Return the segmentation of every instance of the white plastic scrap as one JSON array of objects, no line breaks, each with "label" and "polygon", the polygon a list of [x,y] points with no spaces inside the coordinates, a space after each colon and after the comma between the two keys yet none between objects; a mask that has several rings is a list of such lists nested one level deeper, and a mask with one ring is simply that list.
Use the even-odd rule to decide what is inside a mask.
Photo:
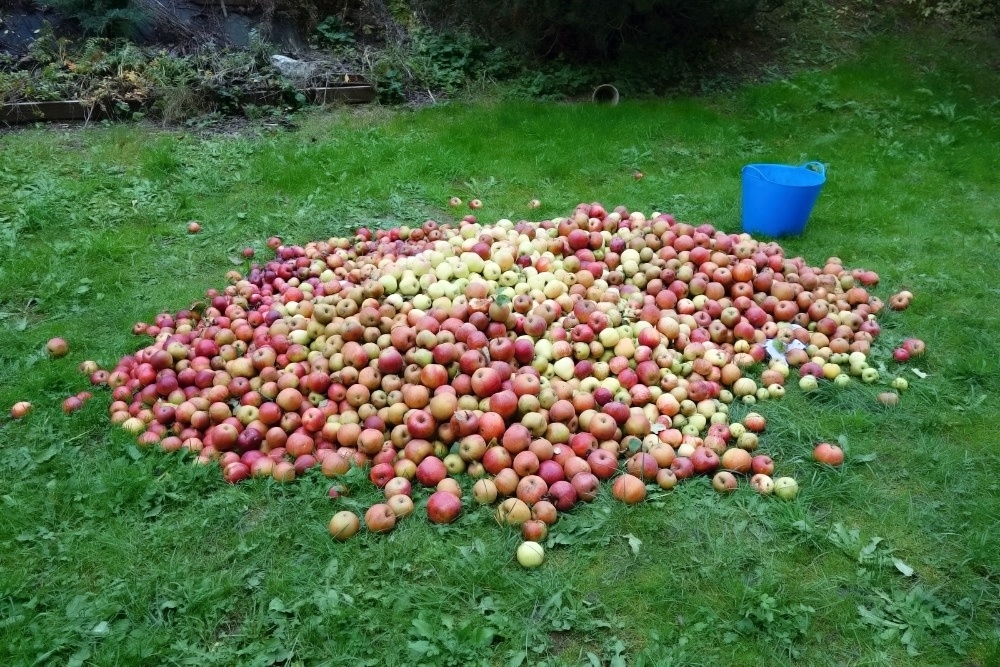
[{"label": "white plastic scrap", "polygon": [[[772,338],[767,340],[765,347],[770,359],[779,361],[783,363],[787,364],[786,354],[788,350],[797,349],[806,349],[805,344],[795,338],[786,342],[776,338]],[[789,327],[793,329],[803,328],[799,325],[794,324]]]}]

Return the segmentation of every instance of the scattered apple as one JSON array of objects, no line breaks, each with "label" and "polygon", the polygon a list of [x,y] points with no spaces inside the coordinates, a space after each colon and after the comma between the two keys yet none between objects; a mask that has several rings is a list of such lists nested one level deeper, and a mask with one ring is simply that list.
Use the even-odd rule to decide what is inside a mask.
[{"label": "scattered apple", "polygon": [[813,458],[818,462],[833,466],[840,466],[844,460],[844,455],[843,450],[837,445],[823,442],[816,445],[813,452]]},{"label": "scattered apple", "polygon": [[522,538],[527,541],[540,542],[545,539],[548,533],[548,525],[543,521],[539,519],[531,519],[522,524]]},{"label": "scattered apple", "polygon": [[768,474],[762,473],[757,473],[752,475],[749,481],[751,488],[761,495],[771,495],[774,491],[774,481]]},{"label": "scattered apple", "polygon": [[32,410],[32,404],[27,401],[19,401],[14,403],[10,410],[11,419],[20,419],[27,415]]},{"label": "scattered apple", "polygon": [[712,486],[718,493],[725,494],[731,493],[737,489],[738,483],[736,476],[731,472],[727,470],[718,471],[713,477],[712,482]]},{"label": "scattered apple", "polygon": [[774,480],[773,492],[775,496],[783,500],[793,500],[797,495],[799,490],[799,486],[796,480],[790,477],[780,477]]},{"label": "scattered apple", "polygon": [[887,392],[880,392],[876,397],[878,402],[887,407],[896,407],[899,403],[899,394],[894,391],[889,391]]},{"label": "scattered apple", "polygon": [[516,558],[521,566],[528,569],[535,568],[541,565],[544,559],[544,549],[538,542],[530,541],[525,541],[520,544],[516,551]]},{"label": "scattered apple", "polygon": [[55,337],[48,340],[46,344],[47,351],[52,358],[60,358],[66,356],[69,350],[68,342],[64,339],[59,337]]},{"label": "scattered apple", "polygon": [[356,514],[346,509],[335,514],[331,519],[328,525],[328,531],[337,541],[345,541],[356,534],[360,528],[360,520]]},{"label": "scattered apple", "polygon": [[366,525],[369,531],[376,533],[385,533],[390,531],[395,527],[396,521],[396,514],[388,504],[384,503],[376,503],[366,511],[364,519]]}]

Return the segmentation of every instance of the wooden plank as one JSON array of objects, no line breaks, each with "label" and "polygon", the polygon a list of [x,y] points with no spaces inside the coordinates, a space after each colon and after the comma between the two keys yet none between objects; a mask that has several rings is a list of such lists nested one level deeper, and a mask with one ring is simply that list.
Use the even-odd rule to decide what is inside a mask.
[{"label": "wooden plank", "polygon": [[98,107],[91,109],[87,103],[79,100],[27,102],[0,105],[0,122],[11,124],[20,124],[36,122],[43,122],[97,119],[103,118],[107,115]]},{"label": "wooden plank", "polygon": [[[102,120],[110,115],[98,105],[91,108],[87,102],[79,100],[58,101],[25,102],[0,105],[0,123],[12,125],[39,122]],[[328,87],[307,88],[303,91],[311,104],[321,105],[334,104],[360,104],[373,102],[377,96],[374,86],[367,84],[348,84]],[[282,93],[278,91],[246,93],[241,100],[243,104],[253,104],[264,105],[281,103]],[[141,110],[141,106],[134,104],[132,110]]]},{"label": "wooden plank", "polygon": [[370,85],[345,85],[342,86],[306,89],[306,94],[311,103],[321,105],[336,103],[356,104],[361,103],[370,103],[376,99],[376,92],[374,87]]}]

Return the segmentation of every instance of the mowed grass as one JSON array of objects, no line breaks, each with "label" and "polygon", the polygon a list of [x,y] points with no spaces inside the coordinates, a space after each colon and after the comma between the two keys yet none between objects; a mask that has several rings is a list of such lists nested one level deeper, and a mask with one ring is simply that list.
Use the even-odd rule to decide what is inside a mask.
[{"label": "mowed grass", "polygon": [[[997,478],[998,292],[1000,103],[995,44],[924,35],[876,40],[849,63],[720,97],[601,106],[513,103],[451,105],[414,111],[359,109],[302,117],[297,130],[207,136],[127,126],[64,131],[48,128],[0,136],[0,660],[3,664],[428,665],[991,665],[1000,663],[1000,507]],[[88,386],[75,367],[86,358],[108,366],[145,343],[131,335],[132,323],[186,307],[242,264],[237,253],[277,233],[292,244],[349,233],[359,225],[386,226],[449,218],[448,196],[480,197],[483,219],[561,216],[582,200],[673,213],[684,220],[739,231],[739,168],[751,162],[803,163],[825,162],[829,179],[804,235],[780,243],[815,266],[831,256],[878,271],[882,298],[904,287],[917,295],[909,311],[886,314],[872,364],[911,383],[898,408],[888,410],[873,399],[886,384],[799,393],[755,407],[770,419],[761,445],[803,488],[793,503],[758,497],[747,488],[721,498],[700,478],[630,509],[604,497],[561,518],[550,535],[545,565],[526,572],[513,560],[519,534],[496,525],[489,510],[470,506],[454,526],[436,527],[416,516],[387,536],[361,535],[343,545],[329,538],[325,523],[341,507],[361,512],[377,498],[365,480],[352,478],[352,496],[331,503],[318,472],[285,486],[262,480],[229,487],[216,469],[138,446],[107,422],[108,393],[98,391],[82,412],[64,416],[60,401]],[[846,444],[847,465],[833,470],[810,462],[814,442],[839,439]],[[893,364],[889,352],[907,335],[927,340],[927,356],[904,367]],[[43,344],[56,334],[70,341],[70,355],[51,361]],[[5,412],[18,399],[35,404],[29,418],[10,422]],[[190,219],[202,221],[202,234],[185,233]],[[540,212],[526,208],[533,196],[544,202]]]}]

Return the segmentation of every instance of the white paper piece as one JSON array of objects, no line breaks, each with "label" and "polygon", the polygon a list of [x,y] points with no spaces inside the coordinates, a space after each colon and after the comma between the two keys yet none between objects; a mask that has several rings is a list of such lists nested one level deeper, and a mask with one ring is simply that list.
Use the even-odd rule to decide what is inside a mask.
[{"label": "white paper piece", "polygon": [[[785,342],[776,338],[766,340],[765,348],[771,360],[778,360],[787,365],[786,353],[790,350],[795,349],[805,349],[807,345],[796,339]],[[801,329],[801,325],[791,324],[788,329],[792,330]]]},{"label": "white paper piece", "polygon": [[797,349],[805,349],[806,346],[801,341],[794,339],[786,343],[777,339],[768,339],[765,345],[765,349],[772,360],[777,360],[787,364],[786,354],[788,350]]}]

